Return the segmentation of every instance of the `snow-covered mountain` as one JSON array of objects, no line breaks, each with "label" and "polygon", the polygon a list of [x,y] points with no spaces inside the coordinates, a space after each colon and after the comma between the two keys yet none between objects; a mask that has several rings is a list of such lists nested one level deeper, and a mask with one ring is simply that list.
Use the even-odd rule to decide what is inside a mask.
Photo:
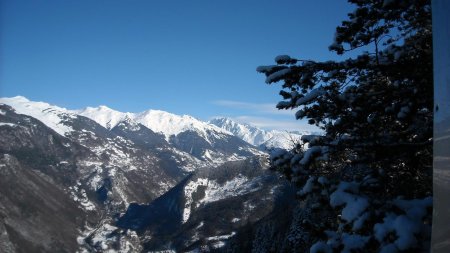
[{"label": "snow-covered mountain", "polygon": [[106,128],[111,129],[117,125],[117,124],[125,119],[131,119],[145,126],[155,132],[162,133],[168,141],[171,135],[179,135],[177,134],[187,131],[194,131],[198,133],[203,137],[207,139],[213,134],[219,136],[223,134],[229,134],[231,133],[218,127],[196,119],[192,116],[186,115],[181,116],[158,110],[149,110],[139,113],[120,112],[107,107],[108,106],[100,106],[98,107],[88,107],[82,110],[77,111],[78,114],[89,118],[95,121]]},{"label": "snow-covered mountain", "polygon": [[[226,139],[228,135],[233,135],[252,145],[266,149],[269,148],[279,148],[290,149],[296,141],[298,141],[303,134],[311,134],[308,132],[293,132],[274,130],[264,130],[251,125],[237,122],[229,118],[216,118],[208,122],[204,122],[188,115],[181,116],[158,110],[148,110],[140,113],[122,112],[115,110],[103,105],[96,107],[89,107],[79,110],[70,110],[43,102],[39,102],[31,101],[22,96],[18,96],[10,98],[0,98],[0,102],[12,106],[18,113],[31,116],[39,120],[63,136],[70,134],[73,130],[69,122],[79,116],[83,116],[93,120],[105,128],[111,130],[122,122],[126,122],[133,125],[142,125],[156,133],[162,134],[168,143],[182,133],[189,133],[194,134],[204,140],[209,144],[221,139]],[[208,156],[209,151],[205,149],[201,151]]]},{"label": "snow-covered mountain", "polygon": [[52,129],[63,136],[70,136],[74,130],[75,122],[89,118],[110,131],[122,123],[126,123],[129,127],[128,131],[139,131],[139,126],[150,130],[157,134],[161,134],[165,139],[169,143],[177,149],[190,154],[199,159],[211,162],[224,162],[223,157],[228,157],[226,160],[237,158],[248,153],[258,153],[259,151],[236,137],[231,133],[214,125],[198,120],[191,116],[185,115],[181,116],[158,110],[149,110],[139,113],[122,112],[114,110],[105,106],[100,106],[95,108],[89,107],[79,110],[70,110],[43,102],[39,102],[31,101],[26,98],[21,96],[9,98],[0,98],[0,103],[6,104],[14,108],[17,113],[28,115],[39,120]]},{"label": "snow-covered mountain", "polygon": [[56,106],[43,102],[37,102],[31,101],[26,98],[22,96],[18,96],[10,98],[0,98],[0,103],[6,104],[11,106],[19,114],[24,114],[32,117],[37,119],[64,137],[66,133],[73,131],[71,127],[64,123],[69,119],[74,118],[78,115],[75,112]]},{"label": "snow-covered mountain", "polygon": [[[285,184],[267,170],[267,157],[265,153],[227,131],[189,116],[179,116],[160,111],[148,111],[141,113],[122,113],[103,106],[81,110],[71,110],[41,102],[35,102],[22,97],[0,98],[0,205],[0,223],[1,243],[9,248],[5,252],[33,252],[37,247],[43,252],[57,252],[63,248],[71,252],[138,252],[143,249],[159,250],[171,244],[177,250],[219,247],[250,219],[255,221],[271,212],[276,201],[272,194]],[[148,210],[161,218],[148,220]],[[215,215],[219,213],[224,218],[219,221]],[[141,214],[133,210],[145,210]],[[16,241],[27,242],[18,245]]]},{"label": "snow-covered mountain", "polygon": [[299,141],[302,135],[311,133],[306,131],[302,132],[293,132],[274,130],[267,131],[248,124],[239,123],[229,118],[222,118],[215,118],[209,121],[209,123],[217,126],[231,133],[249,143],[255,146],[263,147],[267,149],[274,148],[281,148],[289,150],[293,147],[293,145]]},{"label": "snow-covered mountain", "polygon": [[168,140],[171,135],[177,135],[182,132],[187,131],[195,131],[207,138],[209,134],[206,132],[211,132],[217,135],[231,133],[218,127],[196,119],[192,116],[186,115],[181,116],[158,110],[149,110],[139,113],[122,112],[114,110],[106,106],[102,105],[98,107],[89,107],[79,110],[70,110],[43,102],[39,102],[31,101],[22,96],[18,96],[10,98],[0,98],[0,102],[11,106],[19,113],[28,115],[38,119],[63,136],[72,129],[64,124],[64,117],[74,117],[78,115],[84,116],[93,120],[102,126],[110,130],[124,120],[132,120],[145,126],[155,132],[162,133]]}]

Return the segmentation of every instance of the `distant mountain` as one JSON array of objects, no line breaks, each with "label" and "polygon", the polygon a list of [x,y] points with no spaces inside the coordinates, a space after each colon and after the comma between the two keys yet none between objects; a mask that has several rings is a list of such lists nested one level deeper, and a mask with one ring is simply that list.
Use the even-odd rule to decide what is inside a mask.
[{"label": "distant mountain", "polygon": [[267,154],[228,131],[189,116],[179,116],[160,111],[148,111],[141,113],[122,113],[103,106],[81,110],[69,110],[42,102],[35,102],[22,97],[0,98],[0,244],[5,252],[134,252],[169,249],[181,250],[212,249],[222,247],[237,229],[270,213],[275,205],[274,191],[280,197],[288,187],[286,183],[267,170]]},{"label": "distant mountain", "polygon": [[[149,110],[139,113],[122,112],[114,110],[106,106],[93,107],[89,107],[79,110],[70,110],[56,106],[43,102],[35,102],[21,96],[10,98],[1,98],[0,102],[11,106],[19,113],[31,116],[39,120],[55,131],[63,136],[70,134],[73,130],[69,122],[79,116],[83,116],[93,120],[108,130],[112,130],[121,123],[125,122],[136,127],[142,126],[165,138],[167,142],[177,142],[181,144],[187,138],[194,139],[196,135],[207,143],[204,148],[197,151],[197,157],[200,158],[204,155],[208,156],[209,151],[206,146],[211,146],[216,142],[222,140],[226,140],[231,134],[254,146],[266,148],[279,148],[290,149],[294,143],[304,134],[311,134],[307,131],[297,131],[293,132],[274,130],[264,130],[251,125],[237,122],[229,118],[216,118],[208,122],[204,122],[187,115],[181,116],[158,110]],[[189,152],[191,148],[183,144],[185,151]]]},{"label": "distant mountain", "polygon": [[[28,115],[33,117],[39,120],[58,133],[63,136],[78,135],[76,129],[79,120],[84,121],[88,118],[98,123],[101,127],[96,127],[103,137],[119,125],[128,126],[127,132],[138,132],[142,129],[151,130],[154,134],[158,134],[163,137],[166,141],[179,150],[194,156],[195,158],[210,162],[220,163],[230,159],[237,159],[243,155],[258,153],[259,151],[255,149],[250,145],[232,134],[218,127],[196,119],[188,115],[181,116],[175,115],[167,112],[155,110],[150,110],[140,113],[125,113],[113,110],[105,106],[100,106],[96,108],[89,107],[81,110],[69,110],[43,102],[37,102],[31,101],[21,96],[10,98],[1,98],[0,102],[12,106],[17,113]],[[89,131],[85,128],[81,135],[90,135]]]},{"label": "distant mountain", "polygon": [[77,111],[79,115],[80,115],[90,118],[106,128],[111,129],[126,118],[134,120],[134,121],[143,125],[155,132],[163,134],[169,141],[170,136],[179,134],[186,131],[191,131],[196,132],[203,138],[208,139],[212,134],[217,135],[230,134],[230,133],[222,129],[196,119],[192,116],[186,115],[181,116],[158,110],[149,110],[139,113],[125,113],[114,110],[105,106],[100,106],[95,108],[91,107],[88,107],[82,110]]},{"label": "distant mountain", "polygon": [[273,130],[267,131],[248,124],[239,123],[229,118],[215,118],[209,121],[209,123],[219,127],[231,133],[249,143],[255,146],[258,146],[267,149],[276,148],[291,149],[295,143],[299,141],[302,135],[311,133],[307,131],[302,132],[298,131],[293,132]]}]

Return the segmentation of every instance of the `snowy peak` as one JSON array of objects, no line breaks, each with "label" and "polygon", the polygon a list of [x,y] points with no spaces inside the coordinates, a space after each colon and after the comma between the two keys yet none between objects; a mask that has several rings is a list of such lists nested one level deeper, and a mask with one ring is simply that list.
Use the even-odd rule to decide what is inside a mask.
[{"label": "snowy peak", "polygon": [[172,136],[187,131],[191,131],[195,132],[206,139],[210,139],[210,136],[231,135],[228,131],[218,127],[196,119],[192,116],[186,115],[181,116],[158,110],[149,110],[139,113],[121,112],[110,108],[104,105],[96,107],[87,107],[81,110],[69,110],[42,102],[35,102],[21,96],[9,98],[0,98],[0,102],[11,106],[19,113],[31,116],[41,121],[63,136],[72,130],[67,122],[67,118],[76,117],[79,115],[89,118],[93,120],[102,126],[110,130],[122,122],[137,128],[139,123],[157,133],[161,133],[165,136],[167,140]]},{"label": "snowy peak", "polygon": [[17,97],[5,98],[0,98],[0,103],[5,104],[10,106],[19,114],[23,114],[28,115],[35,118],[39,120],[51,128],[58,133],[63,136],[67,133],[74,130],[69,126],[68,122],[72,117],[72,119],[78,117],[74,112],[57,106],[54,106],[44,102],[37,102],[31,101],[26,98],[22,96],[15,96]]},{"label": "snowy peak", "polygon": [[21,96],[14,96],[16,97],[6,98],[2,98],[2,100],[5,100],[15,102],[29,102],[31,101],[26,98],[27,97]]},{"label": "snowy peak", "polygon": [[78,114],[89,118],[95,121],[99,124],[108,129],[112,129],[115,126],[121,121],[126,118],[127,115],[131,116],[131,113],[125,113],[114,110],[106,106],[102,105],[98,107],[86,107],[85,109],[81,110],[78,111]]},{"label": "snowy peak", "polygon": [[206,138],[208,134],[207,131],[211,131],[220,133],[231,134],[220,128],[198,120],[191,116],[185,115],[181,116],[159,110],[149,110],[138,113],[126,113],[114,110],[104,106],[100,106],[95,108],[91,107],[88,107],[78,112],[81,115],[90,118],[98,123],[108,129],[112,129],[121,122],[125,120],[129,123],[133,123],[134,124],[139,123],[155,132],[161,133],[165,135],[166,139],[173,135],[177,135],[182,132],[189,131],[197,132],[202,136]]},{"label": "snowy peak", "polygon": [[208,122],[228,131],[247,142],[253,145],[258,146],[262,144],[271,138],[272,138],[272,134],[269,132],[250,125],[246,124],[239,123],[228,118],[216,118]]},{"label": "snowy peak", "polygon": [[31,116],[39,120],[60,134],[64,136],[68,133],[73,131],[71,121],[79,116],[83,116],[95,121],[102,126],[109,130],[113,129],[116,126],[121,125],[131,131],[137,131],[144,126],[156,133],[162,133],[168,142],[172,136],[177,136],[181,133],[193,132],[210,144],[219,140],[224,141],[232,136],[237,137],[255,146],[260,146],[266,148],[271,148],[276,147],[290,149],[293,144],[293,140],[300,139],[302,133],[291,133],[273,130],[268,131],[246,124],[240,123],[228,118],[218,118],[214,119],[209,122],[204,122],[188,115],[177,115],[159,110],[149,110],[139,113],[121,112],[110,108],[104,105],[96,107],[87,107],[81,110],[70,110],[56,106],[43,102],[37,102],[31,101],[22,96],[8,98],[0,98],[0,102],[11,106],[17,113]]},{"label": "snowy peak", "polygon": [[209,121],[209,122],[230,132],[236,136],[251,144],[255,146],[260,146],[264,148],[276,148],[291,149],[296,141],[300,140],[301,135],[309,133],[305,131],[303,132],[298,131],[294,132],[281,131],[273,130],[269,131],[261,129],[251,125],[237,122],[229,118],[216,118]]},{"label": "snowy peak", "polygon": [[119,122],[115,127],[119,127],[118,126],[131,131],[139,131],[141,128],[141,124],[137,122],[133,119],[127,115],[125,115],[124,119]]},{"label": "snowy peak", "polygon": [[194,117],[186,115],[181,116],[170,113],[164,111],[156,110],[149,110],[144,112],[135,114],[135,120],[140,123],[149,128],[155,132],[163,133],[167,137],[173,135],[177,135],[182,132],[188,131],[192,131],[197,132],[202,136],[206,137],[208,135],[207,131],[218,132],[218,133],[231,134],[222,129],[196,119]]}]

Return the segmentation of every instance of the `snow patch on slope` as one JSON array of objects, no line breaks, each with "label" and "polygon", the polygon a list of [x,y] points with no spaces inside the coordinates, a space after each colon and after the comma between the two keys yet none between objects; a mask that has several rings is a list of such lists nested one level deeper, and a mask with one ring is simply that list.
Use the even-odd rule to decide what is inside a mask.
[{"label": "snow patch on slope", "polygon": [[207,186],[208,184],[208,179],[199,178],[195,181],[191,181],[185,186],[184,191],[184,195],[186,199],[185,206],[183,210],[183,218],[182,222],[184,223],[189,219],[191,212],[191,205],[193,204],[193,200],[192,195],[197,190],[199,186]]},{"label": "snow patch on slope", "polygon": [[[184,195],[186,200],[185,205],[183,212],[183,224],[189,219],[192,208],[196,208],[200,205],[225,199],[230,197],[242,195],[252,192],[256,191],[260,188],[255,186],[254,181],[259,179],[250,180],[246,177],[242,175],[238,175],[238,176],[222,184],[217,183],[215,180],[209,180],[206,178],[198,178],[194,181],[190,181],[184,188]],[[201,199],[193,200],[193,193],[199,190],[199,187],[203,187],[204,194]]]},{"label": "snow patch on slope", "polygon": [[80,182],[77,182],[77,184],[69,187],[69,191],[71,196],[74,201],[79,203],[81,208],[87,211],[92,211],[96,210],[96,206],[91,202],[87,196],[86,191],[80,187]]},{"label": "snow patch on slope", "polygon": [[0,122],[0,126],[4,126],[15,127],[20,127],[16,124],[10,123],[6,123]]}]

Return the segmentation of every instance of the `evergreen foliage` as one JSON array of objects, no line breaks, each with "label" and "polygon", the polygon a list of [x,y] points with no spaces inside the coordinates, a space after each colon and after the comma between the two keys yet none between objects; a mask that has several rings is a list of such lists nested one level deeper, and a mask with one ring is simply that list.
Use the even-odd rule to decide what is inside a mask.
[{"label": "evergreen foliage", "polygon": [[349,0],[356,8],[341,25],[337,27],[334,41],[329,49],[340,55],[350,52],[358,56],[341,61],[330,61],[322,62],[298,59],[285,55],[275,57],[276,65],[258,67],[256,71],[265,74],[267,84],[282,82],[280,94],[284,99],[276,105],[280,109],[297,109],[295,116],[321,128],[325,135],[301,137],[304,147],[299,146],[288,152],[277,152],[271,156],[273,168],[280,171],[300,187],[298,195],[310,205],[327,206],[323,209],[331,208],[327,222],[319,221],[324,215],[313,215],[308,222],[315,225],[307,228],[311,241],[310,252],[350,252],[364,249],[364,252],[421,252],[426,249],[430,237],[432,182],[432,153],[433,89],[431,9],[430,0]]}]

